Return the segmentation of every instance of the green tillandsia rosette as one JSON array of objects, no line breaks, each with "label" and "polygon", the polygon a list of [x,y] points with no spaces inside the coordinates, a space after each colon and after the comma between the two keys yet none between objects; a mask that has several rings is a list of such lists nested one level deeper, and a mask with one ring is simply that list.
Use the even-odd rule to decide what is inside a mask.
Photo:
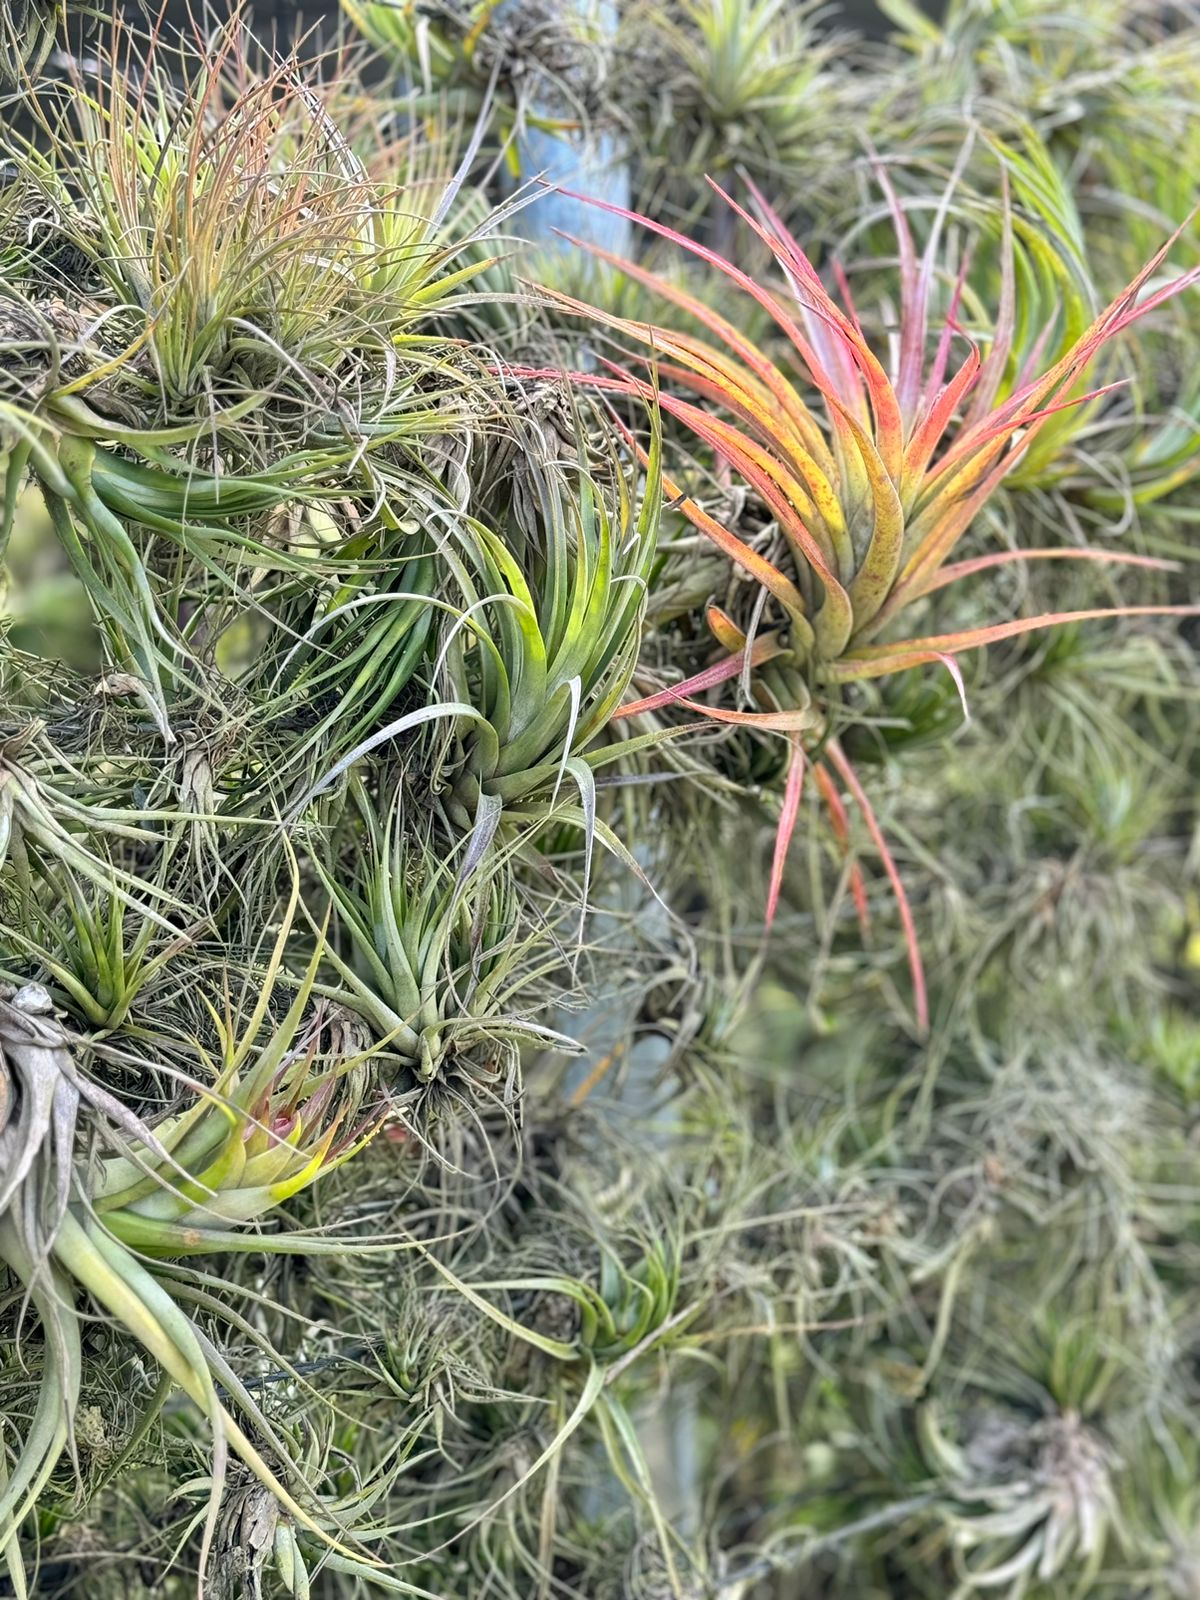
[{"label": "green tillandsia rosette", "polygon": [[445,528],[437,547],[456,597],[441,626],[434,666],[435,698],[376,730],[338,760],[296,804],[297,814],[380,746],[423,729],[434,743],[432,786],[451,824],[471,837],[470,858],[482,856],[502,831],[533,835],[552,817],[583,826],[589,863],[596,840],[630,865],[633,857],[597,812],[597,770],[673,736],[663,729],[625,739],[602,739],[633,675],[641,642],[646,588],[653,568],[660,505],[659,448],[655,429],[644,483],[630,482],[613,451],[599,479],[582,466],[564,469],[543,447],[525,462],[526,503],[522,520],[510,522],[501,534],[477,519],[447,510],[430,517],[430,529]]},{"label": "green tillandsia rosette", "polygon": [[468,1087],[495,1092],[515,1080],[522,1046],[547,1046],[574,1051],[575,1044],[537,1018],[550,1007],[554,978],[566,959],[553,927],[528,914],[513,875],[512,843],[475,859],[464,839],[447,847],[410,796],[398,788],[384,811],[378,809],[357,777],[350,784],[353,823],[335,842],[341,849],[312,865],[334,908],[334,926],[323,955],[333,977],[316,987],[362,1017],[400,1071],[396,1089],[452,1078]]}]

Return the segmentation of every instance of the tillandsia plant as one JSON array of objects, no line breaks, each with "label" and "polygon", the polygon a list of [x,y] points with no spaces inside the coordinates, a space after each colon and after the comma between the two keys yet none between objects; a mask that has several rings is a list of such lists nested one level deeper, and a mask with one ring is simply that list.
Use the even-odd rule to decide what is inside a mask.
[{"label": "tillandsia plant", "polygon": [[265,1027],[297,901],[295,887],[255,1003],[244,1017],[228,995],[225,1011],[211,1009],[219,1054],[214,1058],[198,1043],[192,1105],[149,1125],[85,1073],[44,989],[31,984],[0,999],[0,1071],[4,1181],[0,1196],[0,1251],[7,1267],[24,1284],[44,1328],[45,1346],[37,1411],[0,1495],[0,1536],[11,1575],[22,1582],[17,1534],[64,1449],[72,1449],[82,1370],[79,1295],[88,1296],[163,1369],[154,1407],[176,1386],[205,1413],[213,1429],[213,1491],[204,1548],[211,1543],[229,1448],[302,1525],[320,1531],[228,1407],[231,1400],[286,1460],[261,1410],[185,1307],[189,1303],[239,1323],[238,1312],[221,1308],[219,1279],[172,1283],[151,1268],[145,1258],[208,1255],[239,1250],[321,1248],[317,1241],[242,1233],[361,1148],[379,1123],[369,1106],[367,1056],[321,1002],[311,1005],[318,953],[282,1020]]},{"label": "tillandsia plant", "polygon": [[[836,737],[844,686],[938,661],[960,681],[954,659],[960,653],[1068,621],[1115,614],[1106,608],[1022,618],[948,632],[881,641],[910,607],[963,578],[1014,561],[1066,558],[1137,563],[1143,558],[1093,549],[1008,550],[950,561],[977,516],[1062,406],[1078,403],[1077,384],[1096,354],[1138,320],[1200,279],[1196,268],[1147,289],[1170,251],[1167,243],[1061,356],[1045,367],[1036,341],[1005,399],[997,398],[1012,354],[1014,306],[1003,305],[986,355],[972,344],[958,365],[952,363],[962,271],[930,356],[940,226],[918,256],[902,207],[894,208],[900,264],[900,313],[890,372],[870,345],[842,279],[840,306],[777,214],[756,190],[757,217],[725,198],[781,270],[791,304],[729,260],[647,216],[638,223],[702,259],[770,314],[798,370],[801,385],[725,317],[631,261],[619,264],[711,335],[711,342],[679,328],[634,323],[547,290],[555,302],[649,348],[664,390],[661,408],[740,475],[764,508],[787,556],[783,562],[721,523],[667,475],[663,482],[692,525],[755,581],[763,597],[743,621],[712,608],[709,623],[727,658],[687,681],[623,708],[624,715],[656,709],[750,674],[757,711],[707,708],[707,715],[789,733],[793,748],[769,910],[774,910],[788,838],[795,822],[807,744],[865,807],[866,799]],[[647,397],[651,382],[620,372],[616,377],[578,379],[609,391]],[[923,983],[914,954],[918,1014],[924,1019]],[[1132,606],[1125,616],[1162,609]]]},{"label": "tillandsia plant", "polygon": [[703,173],[722,175],[739,167],[759,178],[824,183],[838,167],[840,129],[851,86],[849,75],[830,70],[837,57],[837,42],[818,28],[817,6],[772,0],[687,0],[682,6],[634,5],[621,19],[621,37],[632,58],[629,76],[618,88],[637,136],[646,185],[668,178],[677,195],[694,185],[704,202]]},{"label": "tillandsia plant", "polygon": [[631,479],[611,438],[595,463],[582,430],[575,431],[575,463],[566,467],[555,455],[565,442],[540,439],[518,427],[516,436],[527,452],[518,474],[497,495],[497,508],[506,514],[495,528],[447,513],[447,535],[439,541],[439,554],[459,596],[440,631],[433,679],[442,696],[377,729],[340,759],[303,798],[306,806],[373,750],[410,731],[431,725],[441,734],[433,759],[433,784],[452,826],[472,836],[472,856],[485,850],[502,825],[535,834],[552,813],[584,827],[589,858],[595,839],[628,863],[632,857],[597,811],[596,771],[670,736],[664,730],[620,740],[604,737],[635,670],[661,507],[661,467],[656,425],[643,485]]},{"label": "tillandsia plant", "polygon": [[[1113,347],[1099,375],[1117,379],[1122,387],[1065,409],[1049,420],[1007,481],[1008,489],[1051,490],[1051,507],[1041,520],[1074,522],[1099,511],[1098,530],[1112,537],[1105,518],[1118,514],[1134,524],[1141,513],[1174,495],[1200,470],[1198,401],[1187,352],[1191,338],[1188,300],[1169,305],[1131,348]],[[1107,260],[1086,224],[1070,179],[1044,139],[1028,126],[1014,139],[987,138],[1012,185],[1015,284],[1003,280],[1008,257],[1001,252],[998,304],[1014,303],[1025,328],[1013,347],[1028,352],[1049,323],[1059,330],[1053,346],[1043,346],[1043,356],[1062,354],[1084,330],[1096,308],[1098,283],[1119,282],[1155,252],[1163,239],[1175,233],[1177,266],[1163,263],[1163,281],[1193,263],[1195,191],[1183,179],[1156,209],[1146,201],[1134,211],[1120,198],[1113,203],[1127,224],[1113,231],[1127,236]],[[1129,172],[1114,192],[1133,195],[1145,187]],[[1162,146],[1171,143],[1171,132],[1161,128],[1154,136]],[[1199,39],[1190,48],[1200,61]]]},{"label": "tillandsia plant", "polygon": [[[947,1398],[936,1389],[907,1410],[905,1421],[915,1441],[914,1478],[933,1487],[929,1504],[912,1519],[913,1543],[924,1548],[917,1560],[937,1559],[955,1597],[992,1593],[1009,1596],[1089,1593],[1108,1557],[1129,1543],[1119,1500],[1124,1467],[1117,1441],[1104,1432],[1106,1407],[1122,1437],[1137,1437],[1141,1421],[1130,1403],[1136,1389],[1133,1358],[1116,1308],[1105,1305],[1078,1310],[1073,1315],[1023,1310],[1024,1323],[1006,1317],[979,1339],[993,1357],[993,1373],[976,1389],[971,1376],[962,1374],[951,1423]],[[1063,1297],[1067,1305],[1080,1300],[1077,1286]],[[965,1346],[970,1335],[960,1327],[955,1340]]]},{"label": "tillandsia plant", "polygon": [[[8,451],[3,538],[11,525],[22,480],[32,471],[67,556],[104,630],[114,664],[145,681],[168,739],[170,701],[206,692],[214,610],[196,607],[192,582],[225,591],[228,604],[265,615],[281,588],[321,566],[351,586],[378,572],[370,548],[330,537],[330,520],[300,514],[333,503],[376,507],[381,493],[367,458],[386,450],[392,475],[418,497],[450,455],[449,438],[467,425],[478,375],[460,343],[424,330],[489,259],[458,260],[470,241],[446,239],[443,228],[461,179],[423,158],[413,139],[379,145],[369,168],[292,62],[256,79],[232,31],[186,92],[174,83],[158,49],[143,57],[121,36],[106,57],[99,87],[79,80],[66,108],[47,98],[37,142],[10,137],[10,158],[25,177],[22,206],[46,208],[56,245],[3,290],[5,346],[22,359],[9,365],[0,421]],[[56,260],[69,250],[81,281],[66,297]],[[249,608],[233,598],[245,584],[254,594]],[[417,441],[424,441],[419,473],[412,468]]]},{"label": "tillandsia plant", "polygon": [[[429,1257],[436,1274],[465,1304],[460,1315],[474,1314],[508,1346],[511,1362],[545,1398],[544,1420],[532,1430],[462,1443],[477,1459],[473,1472],[463,1474],[448,1451],[443,1489],[449,1506],[486,1490],[486,1500],[469,1519],[465,1509],[452,1513],[467,1525],[463,1553],[482,1565],[479,1582],[494,1564],[496,1593],[517,1596],[525,1583],[550,1594],[547,1551],[595,1476],[599,1463],[606,1460],[613,1482],[656,1543],[667,1574],[666,1594],[682,1595],[687,1546],[664,1516],[632,1411],[687,1340],[687,1327],[698,1309],[686,1296],[684,1201],[653,1161],[635,1175],[606,1169],[620,1142],[599,1129],[570,1190],[535,1170],[528,1173],[533,1209],[512,1216],[503,1257],[488,1236],[449,1264]],[[600,1175],[624,1177],[614,1193]],[[563,1557],[574,1565],[581,1557],[564,1544]],[[509,1540],[500,1538],[506,1520],[513,1524]]]},{"label": "tillandsia plant", "polygon": [[[418,1592],[448,1600],[761,1600],[1179,1597],[1196,1578],[1194,1255],[1197,973],[1195,621],[1143,613],[1190,594],[1194,222],[1159,256],[1193,199],[1160,154],[1188,152],[1197,44],[1188,0],[1158,34],[1149,5],[952,5],[946,27],[975,51],[918,43],[914,71],[774,0],[624,6],[615,48],[542,5],[355,5],[413,70],[382,88],[354,45],[322,61],[271,55],[228,21],[197,51],[123,26],[16,88],[0,159],[0,568],[0,1595],[120,1600],[273,1600]],[[490,198],[502,146],[531,148],[516,116],[561,78],[550,120],[617,128],[654,182],[634,261],[564,250],[539,298]],[[855,802],[902,897],[918,993],[929,961],[929,1032],[908,1025],[896,951],[856,937],[848,915],[872,913]],[[736,209],[698,173],[728,149],[772,197]],[[647,83],[670,90],[677,127],[641,126]],[[818,277],[796,237],[846,264]]]},{"label": "tillandsia plant", "polygon": [[[1189,212],[1195,197],[1181,181],[1175,206],[1157,215],[1149,205],[1134,216],[1121,198],[1108,202],[1129,218],[1119,248],[1104,250],[1090,231],[1085,206],[1098,204],[1034,127],[1024,124],[1010,137],[969,137],[952,163],[957,180],[949,206],[933,192],[924,165],[906,157],[878,164],[886,203],[854,206],[855,221],[837,241],[836,255],[844,260],[871,339],[879,325],[875,295],[888,305],[894,271],[895,212],[901,207],[919,252],[932,230],[943,233],[935,279],[943,287],[963,279],[954,318],[969,338],[988,340],[1011,323],[1011,338],[996,404],[1008,399],[1033,360],[1048,368],[1069,351],[1093,320],[1107,287],[1120,282],[1176,230],[1175,261],[1165,263],[1150,288],[1157,288],[1191,264]],[[1113,543],[1122,534],[1131,549],[1176,556],[1170,521],[1186,514],[1181,495],[1200,465],[1196,388],[1191,378],[1189,299],[1161,306],[1136,342],[1115,340],[1100,351],[1072,398],[1045,421],[988,506],[988,519],[1015,543],[1040,540]],[[1155,509],[1168,500],[1164,518]]]},{"label": "tillandsia plant", "polygon": [[1187,97],[1195,50],[1195,12],[1188,0],[1097,0],[1085,6],[1064,6],[1057,0],[951,0],[937,18],[915,0],[876,0],[879,10],[896,28],[891,41],[901,59],[885,74],[890,91],[877,106],[882,116],[909,126],[966,110],[997,127],[1032,120],[1048,134],[1078,138],[1102,124],[1113,138],[1168,118]]},{"label": "tillandsia plant", "polygon": [[[1090,326],[1102,300],[1088,263],[1088,244],[1075,190],[1037,129],[1025,124],[1010,138],[970,134],[955,154],[946,188],[937,194],[921,164],[875,161],[872,176],[883,196],[835,246],[865,316],[876,295],[888,307],[894,290],[896,240],[905,231],[904,252],[922,255],[930,296],[930,324],[950,319],[967,340],[986,344],[999,378],[992,398],[998,407],[1037,369],[1047,370],[1069,353]],[[1005,478],[1006,490],[1051,486],[1070,461],[1069,447],[1108,400],[1107,386],[1089,400],[1081,382],[1068,404],[1046,419]],[[892,331],[887,313],[867,321],[870,338]],[[1097,352],[1096,364],[1123,354],[1119,345]],[[1167,223],[1153,239],[1151,255],[1174,226]],[[868,243],[879,251],[879,265],[862,257]],[[1110,359],[1090,381],[1112,376]]]},{"label": "tillandsia plant", "polygon": [[[69,870],[62,872],[34,856],[26,886],[38,890],[23,897],[20,910],[6,930],[14,962],[37,967],[47,979],[95,1028],[110,1029],[125,1024],[140,994],[187,938],[166,940],[151,918],[133,914],[115,892],[115,882],[105,894],[85,889]],[[1,974],[10,982],[19,982],[21,975],[10,969]],[[57,885],[62,897],[51,900],[48,895]],[[167,947],[151,954],[156,938]]]},{"label": "tillandsia plant", "polygon": [[546,1004],[545,979],[561,968],[565,951],[540,930],[525,928],[508,852],[493,851],[472,866],[463,841],[446,855],[416,815],[412,799],[399,790],[381,815],[357,779],[350,785],[359,827],[350,836],[347,855],[327,870],[318,860],[312,864],[337,913],[340,938],[326,950],[339,982],[318,987],[364,1018],[385,1046],[387,1055],[422,1086],[453,1073],[470,1088],[511,1092],[522,1044],[556,1045],[572,1052],[573,1042],[535,1020],[535,1012]]},{"label": "tillandsia plant", "polygon": [[65,21],[81,16],[94,19],[96,12],[92,5],[74,0],[14,0],[0,20],[0,84],[18,87],[37,78],[48,60]]},{"label": "tillandsia plant", "polygon": [[442,781],[448,783],[451,809],[463,824],[489,814],[531,817],[568,782],[591,829],[595,813],[595,772],[642,742],[604,740],[607,726],[626,689],[635,666],[648,587],[654,565],[661,498],[660,446],[656,435],[648,452],[645,484],[630,480],[615,452],[599,464],[602,477],[591,479],[582,434],[576,436],[581,470],[565,476],[547,450],[542,461],[530,452],[525,493],[516,485],[506,536],[480,526],[470,553],[473,567],[459,569],[469,626],[452,629],[441,652],[450,691],[476,711],[442,761]]},{"label": "tillandsia plant", "polygon": [[[10,156],[46,207],[60,238],[82,257],[92,340],[109,362],[93,361],[68,392],[79,406],[92,395],[135,435],[204,418],[226,469],[253,461],[256,426],[278,447],[280,437],[340,447],[355,416],[369,429],[371,401],[389,393],[395,417],[414,402],[415,366],[425,378],[456,377],[446,342],[420,336],[431,309],[465,280],[448,269],[468,245],[441,232],[458,189],[444,149],[432,150],[413,135],[387,138],[340,102],[338,89],[312,89],[302,64],[291,59],[257,72],[243,34],[232,24],[188,83],[179,83],[165,45],[144,46],[120,28],[91,77],[78,76],[65,100],[49,92],[36,103],[40,139],[23,143],[14,130]],[[405,351],[407,368],[380,382],[381,357],[389,349]]]}]

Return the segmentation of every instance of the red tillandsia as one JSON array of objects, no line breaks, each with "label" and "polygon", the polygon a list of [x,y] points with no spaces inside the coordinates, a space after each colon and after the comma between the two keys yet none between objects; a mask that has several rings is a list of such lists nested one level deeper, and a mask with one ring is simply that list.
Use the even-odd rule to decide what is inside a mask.
[{"label": "red tillandsia", "polygon": [[[938,661],[949,668],[962,688],[954,658],[962,652],[1065,622],[1120,615],[1194,614],[1197,608],[1144,606],[1047,613],[948,633],[895,638],[895,626],[908,606],[988,565],[1053,558],[1161,566],[1147,558],[1094,548],[1009,551],[952,564],[953,553],[975,518],[1053,415],[1085,399],[1080,382],[1096,354],[1142,316],[1200,280],[1200,265],[1148,290],[1174,242],[1169,240],[1065,353],[1039,372],[1044,339],[1012,380],[1014,304],[1007,285],[986,355],[957,327],[961,274],[935,341],[931,340],[931,302],[950,190],[940,206],[921,255],[884,176],[898,241],[901,311],[894,355],[887,364],[872,350],[841,275],[839,305],[784,222],[755,190],[756,216],[712,186],[769,250],[791,291],[788,303],[730,260],[649,217],[631,214],[633,221],[705,261],[765,311],[790,346],[798,383],[731,321],[670,281],[634,263],[588,248],[698,324],[711,338],[616,316],[556,291],[545,291],[557,304],[649,349],[655,382],[614,367],[610,378],[579,374],[577,382],[652,400],[739,474],[775,520],[789,557],[778,565],[718,521],[664,474],[664,489],[696,528],[768,592],[763,625],[752,642],[726,617],[713,634],[731,655],[723,665],[624,709],[626,715],[681,699],[752,669],[757,713],[697,707],[709,715],[793,734],[793,764],[804,759],[801,730],[863,808],[867,801],[827,722],[834,687]],[[904,890],[870,810],[865,816],[902,905],[920,1021],[924,1023],[923,981]],[[795,823],[797,778],[790,780],[775,857],[770,910],[774,910],[788,836]],[[956,338],[967,342],[966,356],[951,362]],[[1011,226],[1005,207],[1005,250],[1011,255]]]}]

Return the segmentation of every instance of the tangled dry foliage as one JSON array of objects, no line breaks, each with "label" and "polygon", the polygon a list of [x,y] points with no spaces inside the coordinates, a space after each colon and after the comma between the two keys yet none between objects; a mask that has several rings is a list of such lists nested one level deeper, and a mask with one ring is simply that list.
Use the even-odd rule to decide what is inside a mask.
[{"label": "tangled dry foliage", "polygon": [[[938,24],[906,0],[879,0],[888,37],[865,44],[806,5],[730,0],[599,10],[354,0],[334,47],[269,53],[241,15],[182,34],[32,0],[6,13],[0,244],[0,1595],[172,1600],[403,1594],[455,1600],[788,1600],[846,1597],[1179,1600],[1200,1594],[1196,1123],[1200,1092],[1200,686],[1193,535],[1200,468],[1200,259],[1187,152],[1200,150],[1200,18],[1187,3],[953,0]],[[621,145],[638,200],[630,259],[597,247],[522,254],[540,190],[519,159],[527,127],[570,137],[596,127]]]}]

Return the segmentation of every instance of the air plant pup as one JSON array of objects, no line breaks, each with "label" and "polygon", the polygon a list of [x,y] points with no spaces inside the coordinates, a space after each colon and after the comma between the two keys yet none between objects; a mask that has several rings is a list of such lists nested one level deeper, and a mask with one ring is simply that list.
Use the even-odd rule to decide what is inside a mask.
[{"label": "air plant pup", "polygon": [[330,867],[314,861],[313,868],[336,910],[340,939],[324,950],[337,982],[317,984],[318,990],[363,1019],[376,1036],[392,1070],[394,1095],[411,1085],[419,1091],[452,1075],[481,1090],[495,1084],[502,1092],[517,1079],[521,1045],[576,1051],[575,1042],[536,1020],[522,1000],[528,991],[538,992],[548,959],[544,944],[523,929],[512,859],[518,840],[471,862],[469,837],[444,861],[419,812],[397,793],[381,815],[357,777],[349,785],[355,827],[339,860]]},{"label": "air plant pup", "polygon": [[[964,266],[939,330],[932,325],[941,235],[955,179],[942,199],[924,251],[918,255],[904,210],[880,175],[894,220],[900,265],[900,314],[890,360],[880,359],[865,332],[843,276],[835,299],[792,233],[756,188],[753,213],[716,190],[771,256],[788,288],[786,300],[729,259],[648,216],[634,218],[642,228],[699,258],[757,304],[783,337],[795,377],[723,316],[677,285],[638,264],[590,248],[682,313],[671,326],[634,322],[547,288],[548,300],[649,350],[655,382],[615,367],[609,378],[577,374],[579,384],[645,399],[659,391],[662,410],[732,468],[762,503],[782,537],[786,559],[774,559],[718,520],[665,472],[663,485],[689,522],[746,574],[761,593],[758,609],[741,621],[711,607],[707,620],[725,658],[688,680],[621,709],[626,717],[681,702],[709,717],[786,734],[793,746],[773,867],[768,917],[774,914],[807,762],[814,761],[823,795],[838,818],[834,783],[846,785],[863,812],[898,896],[909,945],[918,1023],[928,1022],[924,980],[903,889],[865,795],[837,738],[845,687],[936,662],[962,686],[957,655],[1037,630],[1113,615],[1194,614],[1195,607],[1132,607],[1048,613],[943,633],[894,636],[908,609],[951,584],[1009,562],[1069,559],[1146,566],[1147,559],[1095,548],[1010,549],[954,562],[950,559],[983,508],[1055,415],[1080,401],[1078,385],[1096,354],[1144,316],[1200,281],[1200,266],[1152,286],[1174,240],[1168,241],[1063,354],[1043,367],[1039,341],[1000,398],[1014,342],[1010,233],[1006,291],[986,354],[969,339],[962,359],[953,361]],[[749,675],[756,710],[731,709],[696,701],[695,695]],[[709,339],[687,331],[687,322],[700,324]]]}]

